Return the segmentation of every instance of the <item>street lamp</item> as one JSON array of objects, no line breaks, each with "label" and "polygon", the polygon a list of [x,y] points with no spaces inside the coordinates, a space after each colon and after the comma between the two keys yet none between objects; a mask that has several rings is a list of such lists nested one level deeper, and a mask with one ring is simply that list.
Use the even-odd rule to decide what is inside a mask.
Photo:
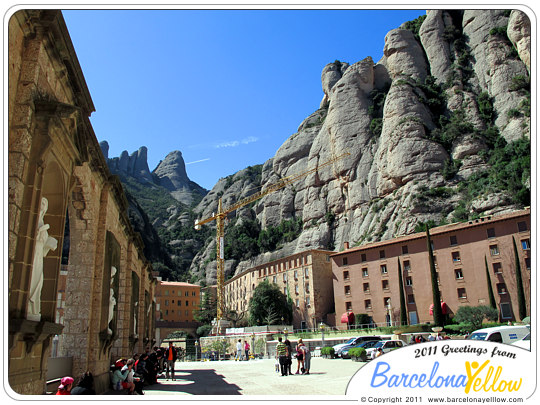
[{"label": "street lamp", "polygon": [[199,342],[197,339],[195,342],[195,348],[196,352],[195,361],[199,360],[198,359],[198,350]]},{"label": "street lamp", "polygon": [[253,355],[254,360],[255,358],[255,334],[256,333],[252,332],[251,337],[252,343],[251,348]]},{"label": "street lamp", "polygon": [[389,326],[393,326],[392,315],[392,309],[391,300],[389,297],[387,301],[387,306],[389,321]]},{"label": "street lamp", "polygon": [[324,347],[324,332],[325,326],[323,322],[320,322],[319,327],[319,329],[321,330],[322,342],[322,346],[320,347]]}]

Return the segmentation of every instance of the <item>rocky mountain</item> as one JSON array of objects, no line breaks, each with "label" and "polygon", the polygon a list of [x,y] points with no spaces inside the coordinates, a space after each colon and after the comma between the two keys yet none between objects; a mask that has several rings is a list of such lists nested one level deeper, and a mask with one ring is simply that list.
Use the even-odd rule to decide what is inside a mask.
[{"label": "rocky mountain", "polygon": [[195,255],[204,244],[209,232],[197,233],[193,228],[195,217],[192,208],[198,204],[208,191],[189,179],[181,152],[175,151],[170,153],[161,161],[153,172],[149,170],[147,160],[147,148],[143,146],[131,154],[124,150],[119,157],[108,158],[109,144],[104,140],[100,145],[111,172],[119,177],[124,187],[129,205],[128,213],[135,230],[140,233],[145,245],[145,256],[152,262],[154,269],[165,279],[190,281],[189,268]]},{"label": "rocky mountain", "polygon": [[[404,24],[386,34],[383,58],[375,63],[369,55],[352,64],[336,61],[323,68],[321,78],[324,95],[319,109],[305,119],[270,160],[260,166],[252,167],[220,180],[193,210],[202,219],[216,212],[219,196],[226,208],[259,187],[263,189],[283,178],[301,173],[348,151],[350,155],[235,212],[226,226],[226,277],[267,261],[310,248],[340,249],[346,241],[352,246],[412,233],[423,224],[437,225],[515,210],[530,204],[530,21],[524,13],[514,10],[428,10],[425,16]],[[209,283],[215,282],[215,240],[210,237],[194,257],[189,272]],[[215,232],[210,224],[205,227]]]}]

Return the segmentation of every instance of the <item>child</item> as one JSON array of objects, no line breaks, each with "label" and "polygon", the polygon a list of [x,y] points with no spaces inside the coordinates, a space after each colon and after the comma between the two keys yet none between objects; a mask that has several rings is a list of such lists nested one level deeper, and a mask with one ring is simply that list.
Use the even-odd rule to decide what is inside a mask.
[{"label": "child", "polygon": [[280,366],[278,357],[276,355],[275,365],[275,369],[276,373],[280,373]]}]

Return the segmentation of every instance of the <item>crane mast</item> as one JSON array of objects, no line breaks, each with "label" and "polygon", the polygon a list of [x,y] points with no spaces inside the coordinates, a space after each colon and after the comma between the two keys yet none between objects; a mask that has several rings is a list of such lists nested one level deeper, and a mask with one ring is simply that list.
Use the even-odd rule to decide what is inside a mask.
[{"label": "crane mast", "polygon": [[264,189],[240,200],[223,211],[222,198],[218,199],[218,212],[205,219],[195,221],[195,229],[200,230],[201,226],[215,220],[216,222],[216,237],[217,287],[217,319],[218,323],[223,319],[224,309],[224,275],[225,268],[224,249],[224,231],[225,219],[228,214],[269,194],[283,188],[299,179],[317,171],[323,167],[327,166],[351,154],[347,152],[323,163],[318,165],[313,169],[294,175],[283,178]]}]

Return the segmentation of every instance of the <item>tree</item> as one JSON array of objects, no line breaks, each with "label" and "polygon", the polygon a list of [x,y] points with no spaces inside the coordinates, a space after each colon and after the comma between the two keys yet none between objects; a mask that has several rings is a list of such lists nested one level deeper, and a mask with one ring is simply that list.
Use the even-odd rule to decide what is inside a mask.
[{"label": "tree", "polygon": [[482,325],[484,319],[495,321],[498,319],[498,310],[489,306],[462,306],[458,308],[458,309],[454,317],[455,321],[461,324],[469,324],[472,326],[472,330],[480,329]]},{"label": "tree", "polygon": [[444,318],[442,313],[442,309],[440,303],[440,292],[438,287],[437,276],[433,254],[433,252],[429,230],[429,226],[426,226],[427,245],[429,256],[430,269],[432,289],[433,301],[433,308],[434,324],[437,326],[444,326]]},{"label": "tree", "polygon": [[281,317],[287,323],[292,321],[292,308],[287,301],[287,297],[279,289],[277,285],[269,283],[268,280],[263,280],[255,289],[252,297],[249,303],[249,325],[277,324],[281,322]]},{"label": "tree", "polygon": [[490,305],[491,308],[497,309],[497,307],[491,282],[491,278],[490,275],[487,261],[487,257],[485,255],[485,264],[487,283],[488,293]]},{"label": "tree", "polygon": [[525,296],[522,279],[521,268],[517,247],[516,242],[513,236],[513,243],[515,259],[516,267],[515,265],[516,283],[517,288],[518,308],[520,320],[523,320],[527,315]]},{"label": "tree", "polygon": [[217,304],[210,291],[205,291],[203,294],[203,299],[199,310],[194,311],[194,317],[196,321],[205,324],[210,324],[216,318],[217,314]]},{"label": "tree", "polygon": [[401,265],[399,258],[398,259],[398,278],[399,282],[400,304],[400,317],[401,325],[406,325],[408,324],[407,317],[407,311],[403,282],[403,277]]}]

